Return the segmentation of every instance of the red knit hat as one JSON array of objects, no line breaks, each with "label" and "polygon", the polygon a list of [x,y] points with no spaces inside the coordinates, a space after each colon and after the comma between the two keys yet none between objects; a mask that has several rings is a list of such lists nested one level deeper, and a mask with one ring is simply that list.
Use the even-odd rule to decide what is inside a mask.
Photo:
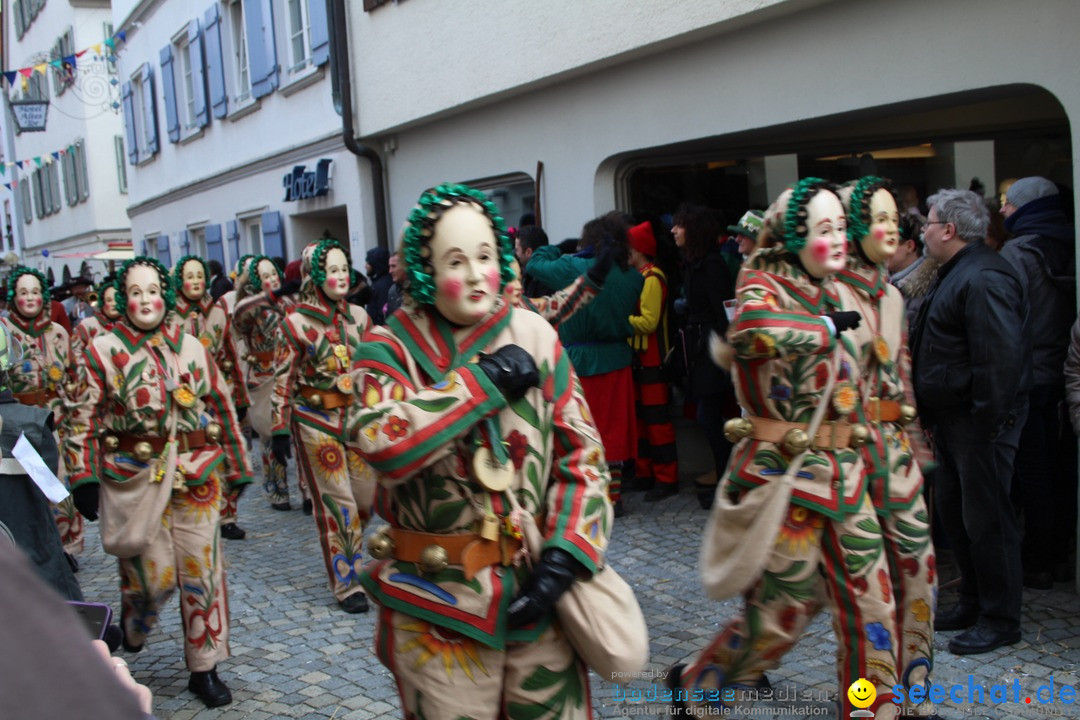
[{"label": "red knit hat", "polygon": [[629,246],[646,256],[655,257],[657,251],[657,247],[651,224],[647,221],[632,227],[628,231]]}]

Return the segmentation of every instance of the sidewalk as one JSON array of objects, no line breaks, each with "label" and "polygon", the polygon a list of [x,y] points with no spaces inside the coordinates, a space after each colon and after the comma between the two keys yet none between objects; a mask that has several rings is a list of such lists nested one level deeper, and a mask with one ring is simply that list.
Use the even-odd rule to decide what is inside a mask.
[{"label": "sidewalk", "polygon": [[[139,655],[125,655],[136,678],[154,691],[156,715],[162,719],[212,718],[261,720],[271,718],[332,718],[342,720],[401,717],[396,690],[390,674],[373,655],[374,612],[355,616],[342,613],[327,588],[312,518],[299,512],[273,512],[255,483],[241,500],[240,523],[248,532],[247,540],[224,541],[232,625],[232,658],[219,666],[221,676],[233,691],[234,704],[210,711],[186,689],[188,675],[181,654],[179,607],[164,610],[161,624]],[[679,431],[683,479],[681,495],[647,506],[639,493],[627,494],[627,515],[616,523],[608,558],[636,589],[650,628],[652,658],[648,669],[657,675],[702,648],[738,609],[738,601],[712,602],[705,597],[696,575],[698,544],[706,519],[691,490],[692,477],[703,472],[704,444],[695,429],[684,424]],[[1033,692],[1043,684],[1080,686],[1080,598],[1070,585],[1060,584],[1050,591],[1025,591],[1024,639],[1019,645],[982,656],[955,657],[945,649],[950,634],[937,634],[935,683],[947,686],[956,683],[1007,684],[1019,680],[1022,698],[1032,697],[1032,704],[941,706],[938,713],[947,718],[1013,718],[1080,717],[1080,705],[1040,705]],[[826,615],[814,620],[807,634],[769,677],[779,698],[810,691],[815,701],[802,707],[814,717],[835,718],[832,704],[818,700],[837,690],[834,670],[835,644]],[[78,577],[88,600],[108,602],[119,612],[119,594],[115,560],[103,555],[95,524],[91,523]],[[596,716],[665,715],[666,707],[657,703],[633,702],[593,676],[592,697]],[[793,717],[789,701],[757,702],[751,718]],[[648,692],[655,675],[629,684],[629,691]]]}]

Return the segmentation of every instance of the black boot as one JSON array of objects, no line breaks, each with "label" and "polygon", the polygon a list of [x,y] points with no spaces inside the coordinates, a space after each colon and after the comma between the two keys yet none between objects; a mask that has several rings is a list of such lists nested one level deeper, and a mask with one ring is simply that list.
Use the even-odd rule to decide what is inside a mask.
[{"label": "black boot", "polygon": [[188,689],[202,700],[207,707],[211,708],[226,705],[232,703],[232,696],[230,690],[217,676],[216,667],[209,671],[192,672],[188,685]]},{"label": "black boot", "polygon": [[369,610],[369,605],[366,596],[363,592],[357,592],[340,601],[339,605],[344,611],[351,614],[364,613]]},{"label": "black boot", "polygon": [[126,623],[122,614],[119,625],[121,633],[121,645],[125,651],[132,653],[137,653],[142,651],[144,647],[144,643],[136,645],[130,643],[126,633]]},{"label": "black boot", "polygon": [[223,538],[235,540],[245,539],[247,533],[234,522],[221,525],[220,531]]},{"label": "black boot", "polygon": [[304,499],[302,506],[302,511],[304,515],[311,515],[313,511],[313,501],[310,499]]}]

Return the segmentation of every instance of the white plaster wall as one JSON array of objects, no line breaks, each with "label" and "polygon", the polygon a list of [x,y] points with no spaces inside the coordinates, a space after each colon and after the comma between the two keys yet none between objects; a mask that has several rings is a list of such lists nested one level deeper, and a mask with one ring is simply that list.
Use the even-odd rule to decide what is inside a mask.
[{"label": "white plaster wall", "polygon": [[[320,70],[321,79],[286,98],[280,89],[289,83],[286,58],[284,3],[276,1],[274,18],[278,63],[281,67],[279,89],[257,101],[260,109],[237,119],[211,117],[200,138],[172,144],[168,139],[159,53],[188,22],[197,18],[201,25],[210,2],[163,2],[151,6],[152,13],[139,16],[139,27],[130,27],[130,15],[135,2],[129,1],[114,4],[114,16],[117,27],[127,30],[127,43],[120,55],[120,79],[127,82],[144,62],[150,62],[154,71],[160,150],[152,159],[138,166],[129,166],[129,205],[135,205],[200,180],[213,177],[224,171],[341,132],[341,118],[333,109],[328,68]],[[229,61],[226,57],[226,86],[228,90],[230,116],[236,111],[234,82]],[[227,55],[229,28],[226,11],[222,5],[222,41]],[[137,226],[142,221],[132,218]],[[278,196],[275,190],[269,197]]]},{"label": "white plaster wall", "polygon": [[[1080,85],[1075,80],[1080,61],[1080,45],[1073,36],[1080,25],[1080,4],[1070,0],[1044,0],[1028,6],[1005,0],[907,0],[838,0],[801,12],[783,15],[717,38],[684,45],[452,115],[456,101],[422,109],[444,117],[394,133],[397,149],[386,158],[392,227],[399,225],[423,189],[442,180],[462,181],[518,171],[533,175],[537,159],[546,163],[542,197],[544,223],[551,237],[575,237],[584,221],[615,206],[615,172],[620,155],[644,148],[836,114],[881,105],[1012,83],[1039,85],[1056,95],[1072,121],[1073,148],[1080,147],[1076,118],[1080,118]],[[452,69],[457,52],[469,52],[470,36],[456,26],[453,33],[430,33],[425,43],[440,49]],[[359,79],[361,113],[394,112],[371,107],[372,75],[392,77],[396,62],[383,61]],[[485,88],[485,74],[504,72],[488,64],[457,75]],[[393,120],[361,124],[365,129],[421,117],[417,108]],[[399,88],[412,88],[409,60],[394,79]],[[377,41],[355,28],[351,36],[354,47]],[[380,9],[392,13],[431,3],[404,3]],[[517,57],[514,44],[499,41],[508,62]],[[1080,186],[1080,170],[1074,164],[1074,187]],[[516,26],[520,16],[503,18]]]},{"label": "white plaster wall", "polygon": [[361,3],[349,1],[353,75],[356,79],[359,130],[364,135],[378,133],[485,98],[520,91],[529,85],[549,83],[557,78],[624,61],[627,57],[642,56],[694,38],[738,28],[796,8],[816,5],[830,0],[588,0],[455,0],[451,2],[407,2],[389,4],[364,13]]},{"label": "white plaster wall", "polygon": [[[60,246],[63,251],[103,249],[102,244],[89,240],[77,240],[78,236],[107,231],[112,236],[125,233],[130,224],[124,211],[125,200],[119,191],[112,137],[122,134],[122,116],[103,107],[109,75],[85,69],[77,81],[77,86],[57,97],[50,70],[48,78],[50,104],[45,132],[24,133],[15,137],[13,159],[29,160],[65,148],[81,137],[85,142],[89,188],[88,199],[72,207],[67,204],[62,165],[60,184],[63,208],[58,213],[39,219],[34,212],[32,224],[22,226],[27,257],[39,257],[40,248]],[[113,18],[108,8],[73,7],[67,2],[47,2],[21,41],[16,39],[13,20],[6,20],[8,35],[12,42],[6,53],[9,67],[15,69],[30,65],[35,60],[40,61],[68,26],[73,28],[74,50],[78,52],[105,39],[104,24]],[[31,161],[19,174],[19,181],[29,183],[35,164]],[[67,260],[70,267],[77,268],[80,260]],[[91,61],[89,53],[79,61]],[[52,263],[58,270],[63,261]],[[5,182],[12,176],[9,169]]]}]

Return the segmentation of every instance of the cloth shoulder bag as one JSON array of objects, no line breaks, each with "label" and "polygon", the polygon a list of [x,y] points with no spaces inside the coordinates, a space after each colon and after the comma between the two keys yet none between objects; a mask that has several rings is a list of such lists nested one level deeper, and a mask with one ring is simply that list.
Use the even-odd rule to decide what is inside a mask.
[{"label": "cloth shoulder bag", "polygon": [[[608,681],[623,684],[641,675],[649,659],[648,629],[642,612],[631,587],[610,565],[604,565],[590,579],[577,579],[556,603],[557,617],[570,643],[589,668]],[[525,547],[532,558],[539,559],[543,544],[543,538],[531,514],[522,508],[512,490],[506,493],[523,530]]]},{"label": "cloth shoulder bag", "polygon": [[[703,536],[699,559],[699,571],[707,594],[714,599],[722,600],[742,594],[753,585],[761,575],[787,512],[794,480],[810,449],[792,459],[782,477],[739,495],[737,502],[732,500],[729,493],[731,486],[730,472],[726,475],[717,491]],[[831,360],[831,370],[820,402],[811,419],[807,431],[811,438],[815,438],[829,404],[840,361],[839,345]]]},{"label": "cloth shoulder bag", "polygon": [[100,505],[100,532],[103,546],[106,552],[118,558],[130,558],[139,555],[153,542],[161,528],[163,515],[171,499],[177,463],[178,444],[176,440],[176,407],[174,403],[169,416],[169,440],[164,451],[147,466],[123,482],[103,476],[100,481],[106,485]]}]

